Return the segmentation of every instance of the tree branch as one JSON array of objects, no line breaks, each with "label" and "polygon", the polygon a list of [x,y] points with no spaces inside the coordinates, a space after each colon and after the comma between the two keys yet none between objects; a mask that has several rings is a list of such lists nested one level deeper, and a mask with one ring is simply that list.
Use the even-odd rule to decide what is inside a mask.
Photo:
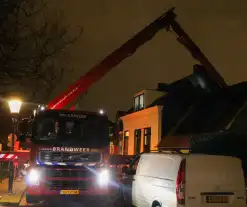
[{"label": "tree branch", "polygon": [[[82,35],[83,30],[80,26],[78,33],[75,35],[70,35],[70,27],[65,22],[64,16],[62,12],[52,11],[44,0],[9,0],[0,2],[0,83],[1,89],[0,94],[4,91],[10,91],[17,86],[19,86],[14,90],[19,90],[26,93],[29,99],[35,98],[35,99],[47,101],[57,84],[64,78],[64,74],[69,70],[64,61],[65,59],[68,63],[68,57],[64,58],[69,46],[74,44]],[[39,93],[35,92],[39,89]]]}]

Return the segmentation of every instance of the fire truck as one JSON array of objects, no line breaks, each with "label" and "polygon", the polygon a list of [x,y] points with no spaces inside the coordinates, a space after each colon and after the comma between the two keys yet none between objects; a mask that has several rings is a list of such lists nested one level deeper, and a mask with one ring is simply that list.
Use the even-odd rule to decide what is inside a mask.
[{"label": "fire truck", "polygon": [[26,202],[32,203],[48,199],[52,196],[61,195],[108,195],[110,190],[109,181],[109,172],[106,167],[105,162],[109,143],[108,128],[108,117],[99,113],[79,111],[63,110],[44,110],[37,113],[36,116],[29,120],[31,128],[24,137],[19,139],[26,139],[31,149],[28,173],[25,177],[25,181],[28,187],[26,193]]},{"label": "fire truck", "polygon": [[83,93],[85,93],[91,86],[124,60],[134,54],[139,47],[154,37],[156,33],[163,29],[171,31],[176,34],[177,40],[189,50],[194,58],[201,64],[206,76],[215,82],[219,88],[227,87],[225,82],[212,65],[196,45],[180,26],[176,20],[176,15],[173,8],[159,17],[99,63],[90,70],[75,83],[70,86],[66,91],[47,104],[47,107],[40,110],[28,121],[28,131],[22,134],[19,139],[28,143],[31,149],[30,160],[30,166],[26,178],[27,187],[26,197],[27,203],[31,203],[56,196],[89,195],[93,196],[102,195],[109,195],[111,182],[107,164],[107,159],[109,152],[107,148],[109,145],[108,128],[107,124],[108,118],[104,115],[82,111],[66,110],[63,108],[74,109],[73,105]]}]

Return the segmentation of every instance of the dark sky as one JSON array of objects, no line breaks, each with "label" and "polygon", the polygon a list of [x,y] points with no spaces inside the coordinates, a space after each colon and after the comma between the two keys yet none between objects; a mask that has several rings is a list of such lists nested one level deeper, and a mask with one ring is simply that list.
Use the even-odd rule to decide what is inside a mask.
[{"label": "dark sky", "polygon": [[[68,84],[74,82],[79,76],[84,74],[92,66],[101,60],[119,46],[166,10],[172,6],[176,6],[177,19],[185,30],[200,47],[229,84],[231,84],[245,80],[247,76],[247,11],[247,0],[241,0],[234,1],[230,0],[156,0],[152,1],[148,0],[92,0],[88,1],[78,0],[49,0],[59,9],[64,10],[69,23],[73,26],[82,25],[84,28],[84,32],[80,40],[71,50],[71,67],[75,69],[75,72],[68,75],[67,81],[59,86],[56,92],[64,90]],[[111,117],[115,116],[115,111],[129,108],[132,103],[132,98],[135,93],[146,88],[156,88],[157,82],[170,82],[187,75],[192,72],[192,66],[195,62],[190,55],[181,45],[177,43],[175,37],[163,30],[151,41],[144,46],[132,57],[128,59],[116,68],[90,89],[88,94],[83,100],[82,106],[88,110],[94,110],[98,108],[105,108]]]}]

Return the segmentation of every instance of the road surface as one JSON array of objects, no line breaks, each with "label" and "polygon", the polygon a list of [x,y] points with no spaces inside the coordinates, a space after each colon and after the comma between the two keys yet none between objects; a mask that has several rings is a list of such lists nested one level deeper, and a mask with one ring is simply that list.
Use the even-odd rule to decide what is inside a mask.
[{"label": "road surface", "polygon": [[86,199],[88,200],[82,199],[74,199],[67,197],[69,198],[62,198],[50,201],[51,202],[42,202],[38,204],[33,204],[31,205],[26,203],[25,198],[24,196],[22,200],[19,205],[19,206],[24,207],[28,207],[32,206],[39,207],[113,207],[120,207],[121,205],[120,203],[116,203],[113,205],[107,200],[109,199],[102,199],[96,198],[92,200]]}]

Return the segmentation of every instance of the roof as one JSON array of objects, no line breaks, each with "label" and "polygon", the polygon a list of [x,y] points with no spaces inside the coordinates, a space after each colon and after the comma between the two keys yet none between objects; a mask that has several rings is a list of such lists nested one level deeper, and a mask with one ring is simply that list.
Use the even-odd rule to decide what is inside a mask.
[{"label": "roof", "polygon": [[[162,113],[162,137],[166,137],[167,135],[171,135],[175,136],[180,135],[200,134],[216,132],[225,129],[229,127],[229,130],[237,132],[247,132],[247,127],[246,123],[247,115],[247,82],[244,82],[232,85],[225,89],[219,88],[213,80],[208,79],[203,69],[199,67],[200,68],[195,69],[193,74],[183,78],[170,84],[160,84],[157,90],[169,92],[167,94],[155,100],[149,107],[158,105],[163,106]],[[132,113],[131,109],[128,113]]]},{"label": "roof", "polygon": [[[204,96],[196,103],[194,105],[192,110],[179,126],[174,134],[189,134],[193,133],[195,134],[208,133],[222,130],[226,128],[246,102],[247,98],[247,83],[242,83],[231,86],[227,89],[216,93],[211,93]],[[238,126],[238,132],[240,129],[240,125],[246,129],[245,125],[243,120],[247,118],[247,112],[245,109],[245,116],[240,120],[240,116],[236,117],[233,124],[230,129],[237,128]]]},{"label": "roof", "polygon": [[213,92],[207,92],[200,88],[196,88],[188,81],[188,83],[185,79],[177,89],[158,99],[152,105],[163,105],[162,118],[162,129],[162,137],[169,135],[181,135],[199,134],[210,133],[226,129],[229,125],[231,130],[237,132],[247,132],[246,120],[247,116],[247,83],[244,82],[230,86],[226,89],[221,90],[217,90]]}]

